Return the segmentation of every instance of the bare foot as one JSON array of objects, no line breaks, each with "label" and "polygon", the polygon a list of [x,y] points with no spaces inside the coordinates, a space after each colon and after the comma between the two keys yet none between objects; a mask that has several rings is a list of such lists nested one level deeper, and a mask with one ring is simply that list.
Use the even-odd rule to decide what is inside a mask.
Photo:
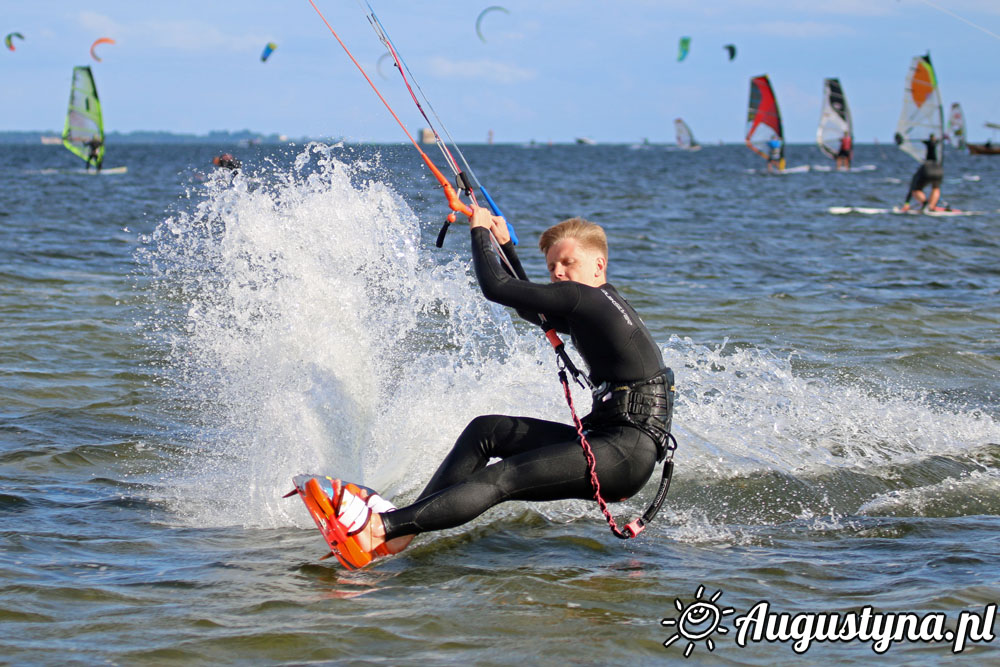
[{"label": "bare foot", "polygon": [[[387,541],[385,538],[385,532],[384,523],[379,513],[373,512],[366,528],[359,537],[359,541],[362,547],[367,551],[371,551],[383,545],[389,554],[397,554],[403,550],[408,546],[415,536],[413,535],[407,535],[395,538]],[[364,539],[361,535],[365,535]]]}]

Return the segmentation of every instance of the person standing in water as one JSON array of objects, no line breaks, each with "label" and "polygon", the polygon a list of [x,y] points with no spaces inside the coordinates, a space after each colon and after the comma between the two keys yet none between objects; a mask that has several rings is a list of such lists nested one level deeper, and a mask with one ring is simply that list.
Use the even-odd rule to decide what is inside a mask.
[{"label": "person standing in water", "polygon": [[840,141],[839,149],[836,158],[836,168],[850,171],[853,147],[853,141],[851,135],[846,131]]},{"label": "person standing in water", "polygon": [[83,144],[89,148],[89,153],[86,162],[86,171],[89,171],[92,160],[96,166],[96,170],[98,173],[101,171],[103,160],[100,150],[103,145],[103,141],[96,135],[91,138],[91,140]]},{"label": "person standing in water", "polygon": [[[938,161],[937,152],[940,141],[932,132],[927,140],[922,141],[926,147],[925,159],[913,176],[910,183],[905,201],[900,210],[904,212],[909,211],[911,198],[916,199],[920,204],[920,210],[933,211],[945,210],[938,206],[943,178],[943,165]],[[931,191],[929,198],[923,191],[929,184]]]},{"label": "person standing in water", "polygon": [[781,163],[782,157],[782,150],[783,142],[775,133],[767,143],[769,151],[767,166],[768,173],[771,173],[774,168],[780,171],[784,168]]},{"label": "person standing in water", "polygon": [[[582,420],[594,458],[601,496],[616,501],[632,497],[647,483],[657,462],[667,457],[674,389],[672,371],[664,365],[659,347],[634,309],[607,280],[608,253],[606,235],[599,225],[577,218],[562,221],[543,233],[539,245],[546,258],[550,284],[530,283],[516,255],[504,219],[476,206],[470,219],[474,267],[481,290],[488,300],[514,308],[526,320],[540,325],[540,313],[557,331],[570,334],[576,347],[587,364],[594,389],[593,411]],[[414,503],[397,509],[369,489],[329,478],[316,478],[350,544],[339,552],[362,554],[353,566],[362,566],[375,557],[398,553],[419,533],[449,529],[467,523],[495,505],[508,501],[545,501],[595,498],[595,487],[574,425],[527,417],[485,415],[470,422]],[[511,264],[504,268],[491,250],[491,232]]]}]

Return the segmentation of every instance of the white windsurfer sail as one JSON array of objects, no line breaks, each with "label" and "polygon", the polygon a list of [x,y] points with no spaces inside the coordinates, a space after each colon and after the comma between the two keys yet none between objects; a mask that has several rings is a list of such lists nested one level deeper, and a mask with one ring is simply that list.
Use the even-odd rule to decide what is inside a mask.
[{"label": "white windsurfer sail", "polygon": [[98,164],[102,163],[105,150],[104,143],[105,137],[100,103],[90,66],[78,66],[73,68],[73,78],[62,140],[64,146],[89,164],[93,142],[98,141],[96,160]]},{"label": "white windsurfer sail", "polygon": [[[904,90],[903,105],[894,140],[901,149],[919,162],[923,162],[927,154],[926,143],[931,135],[935,135],[935,141],[941,141],[944,133],[943,108],[937,79],[929,55],[914,57],[907,75]],[[942,164],[944,151],[936,150],[936,161]]]},{"label": "white windsurfer sail", "polygon": [[823,107],[817,131],[817,142],[822,152],[832,159],[836,159],[841,147],[841,141],[846,134],[853,140],[853,132],[851,116],[843,90],[838,78],[828,78],[824,80]]},{"label": "white windsurfer sail", "polygon": [[676,140],[679,147],[684,150],[695,151],[701,148],[700,144],[694,139],[693,134],[689,126],[680,118],[675,119]]},{"label": "white windsurfer sail", "polygon": [[949,117],[948,126],[949,133],[953,145],[960,149],[965,149],[967,144],[966,141],[966,125],[963,111],[959,103],[955,102],[951,106]]}]

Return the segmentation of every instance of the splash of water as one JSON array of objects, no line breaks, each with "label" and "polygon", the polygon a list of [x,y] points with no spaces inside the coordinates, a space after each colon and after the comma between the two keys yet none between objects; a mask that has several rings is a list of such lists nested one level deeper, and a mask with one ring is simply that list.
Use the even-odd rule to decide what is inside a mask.
[{"label": "splash of water", "polygon": [[[936,405],[930,392],[887,387],[878,391],[861,384],[796,372],[793,357],[782,359],[765,350],[750,347],[727,349],[727,343],[712,348],[674,337],[665,350],[665,359],[678,370],[679,392],[675,416],[683,437],[677,460],[682,476],[673,498],[676,507],[704,511],[716,522],[772,524],[821,516],[837,517],[862,513],[875,514],[891,505],[892,513],[902,513],[898,505],[906,503],[915,515],[931,509],[919,489],[976,482],[976,488],[994,499],[975,506],[995,506],[1000,498],[1000,423],[978,408],[949,409]],[[974,506],[957,502],[935,505],[933,512],[963,514]],[[878,500],[888,494],[894,499],[891,503]]]},{"label": "splash of water", "polygon": [[[314,144],[304,149],[290,169],[217,181],[192,196],[193,206],[166,219],[146,240],[139,257],[155,294],[146,328],[167,351],[163,367],[183,408],[182,420],[198,426],[184,448],[185,465],[168,477],[165,492],[177,516],[201,525],[305,526],[310,522],[296,502],[280,500],[295,473],[323,473],[358,481],[401,501],[414,497],[470,418],[487,412],[526,414],[566,422],[567,416],[548,347],[534,329],[514,325],[507,311],[484,300],[475,287],[466,256],[432,252],[421,238],[417,216],[379,175],[379,160],[347,159],[337,148]],[[723,489],[721,502],[746,503],[741,488],[763,476],[750,501],[761,508],[749,516],[765,523],[785,517],[853,512],[890,487],[857,488],[827,479],[847,472],[896,476],[899,488],[941,483],[941,476],[925,481],[906,467],[943,454],[971,461],[980,448],[1000,441],[998,422],[975,410],[949,411],[931,407],[924,396],[901,393],[876,396],[863,387],[795,373],[792,361],[755,348],[709,347],[673,337],[663,348],[665,361],[677,371],[678,481],[668,503],[682,509],[676,516],[746,518],[718,512],[719,496],[706,492],[706,485]],[[598,518],[592,503],[569,502],[539,511]],[[616,513],[640,510],[655,485],[648,490]],[[806,489],[809,500],[786,492],[789,484]],[[576,397],[581,410],[587,407],[587,397]]]},{"label": "splash of water", "polygon": [[727,343],[711,348],[673,337],[664,354],[668,362],[683,369],[677,411],[690,439],[686,452],[695,454],[686,462],[700,474],[723,478],[760,472],[776,472],[799,476],[839,469],[869,470],[881,466],[895,466],[937,455],[965,455],[979,447],[1000,441],[1000,424],[979,409],[949,410],[933,405],[927,392],[896,390],[894,394],[878,395],[861,385],[840,383],[824,377],[808,377],[793,370],[793,358],[779,358],[768,351],[750,347],[727,350]]},{"label": "splash of water", "polygon": [[171,483],[182,510],[200,523],[288,524],[292,501],[277,501],[295,473],[330,474],[373,486],[391,497],[418,491],[469,419],[484,412],[514,410],[513,397],[551,419],[562,416],[551,370],[537,361],[545,353],[539,336],[515,329],[506,311],[483,300],[475,290],[466,258],[429,253],[422,247],[417,217],[393,190],[376,178],[377,161],[342,161],[334,148],[314,144],[299,155],[291,171],[274,175],[266,185],[250,177],[215,183],[192,210],[167,218],[147,241],[144,261],[161,293],[177,306],[152,318],[170,350],[167,366],[202,426],[182,478]]}]

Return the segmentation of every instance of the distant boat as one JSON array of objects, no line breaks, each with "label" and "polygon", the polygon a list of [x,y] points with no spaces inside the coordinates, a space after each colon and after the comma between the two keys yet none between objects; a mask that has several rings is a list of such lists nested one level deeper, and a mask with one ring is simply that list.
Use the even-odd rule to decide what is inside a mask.
[{"label": "distant boat", "polygon": [[675,119],[676,140],[679,147],[684,150],[693,151],[701,150],[701,145],[694,139],[693,134],[689,126],[680,118]]},{"label": "distant boat", "polygon": [[[971,154],[988,155],[1000,154],[1000,144],[994,146],[991,140],[989,140],[983,144],[974,144],[968,143],[967,146]],[[996,130],[1000,129],[1000,124],[986,122],[984,125],[988,128]]]},{"label": "distant boat", "polygon": [[994,145],[990,142],[983,144],[979,144],[967,143],[966,146],[971,154],[976,155],[995,155],[1000,154],[1000,144]]},{"label": "distant boat", "polygon": [[586,145],[596,145],[596,141],[588,137],[577,137],[575,140],[577,144]]},{"label": "distant boat", "polygon": [[44,136],[44,135],[40,137],[42,145],[62,145],[62,136]]},{"label": "distant boat", "polygon": [[839,152],[842,138],[847,135],[853,139],[852,119],[843,90],[838,78],[828,78],[824,80],[823,107],[817,131],[817,142],[820,149],[825,155],[832,159],[836,159]]}]

